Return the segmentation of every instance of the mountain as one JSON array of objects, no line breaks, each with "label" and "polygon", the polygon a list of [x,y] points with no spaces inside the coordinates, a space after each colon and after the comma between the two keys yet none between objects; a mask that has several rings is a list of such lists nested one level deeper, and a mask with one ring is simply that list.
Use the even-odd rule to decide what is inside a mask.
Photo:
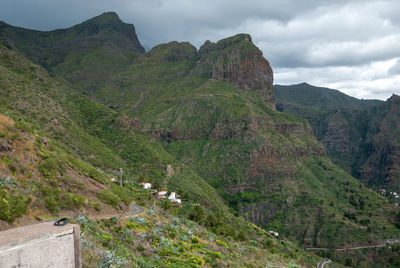
[{"label": "mountain", "polygon": [[283,106],[282,109],[288,105],[300,105],[309,108],[313,108],[323,110],[332,110],[342,108],[357,108],[361,109],[373,106],[382,102],[378,100],[360,100],[342,93],[340,91],[332,89],[312,86],[304,82],[299,84],[287,86],[281,85],[274,85],[274,91],[276,98],[276,103],[277,107]]},{"label": "mountain", "polygon": [[44,67],[48,70],[56,74],[65,74],[61,76],[85,90],[95,90],[95,86],[87,81],[95,81],[98,83],[110,78],[115,74],[127,67],[137,55],[143,54],[144,50],[136,36],[134,25],[123,23],[115,12],[108,12],[93,18],[67,29],[43,32],[16,27],[9,25],[4,22],[0,22],[0,42],[7,47],[17,49],[22,52],[29,59]]},{"label": "mountain", "polygon": [[[136,53],[129,63],[99,80],[94,75],[85,77],[84,83],[92,86],[93,91],[82,85],[82,80],[67,79],[71,72],[57,66],[43,65],[62,86],[44,87],[37,94],[41,96],[52,96],[63,103],[59,108],[38,108],[43,101],[31,102],[17,86],[0,105],[21,113],[31,121],[41,123],[50,136],[69,148],[84,160],[115,172],[122,164],[137,177],[149,178],[171,190],[178,189],[185,193],[195,202],[200,203],[208,216],[195,205],[176,210],[175,215],[187,214],[193,219],[214,217],[212,212],[219,211],[225,216],[222,222],[230,223],[210,228],[217,233],[238,239],[251,229],[242,226],[246,219],[268,230],[273,230],[303,246],[322,246],[331,247],[370,242],[400,235],[395,217],[396,209],[384,197],[369,189],[328,160],[322,145],[314,138],[312,129],[307,121],[276,110],[273,89],[273,72],[268,62],[247,34],[240,34],[212,43],[208,41],[198,50],[188,42],[173,42],[157,45],[144,54]],[[29,53],[14,35],[3,31],[2,35],[11,47],[7,53],[22,53],[29,57]],[[83,60],[91,53],[83,53],[77,60],[72,62],[71,68],[78,71],[88,66]],[[60,130],[47,124],[56,118],[59,123],[64,117],[73,121]],[[121,161],[118,165],[107,157],[97,157],[97,150],[107,152]],[[21,79],[38,83],[42,81],[31,73],[34,69],[25,73]],[[165,168],[171,163],[176,175],[168,177]],[[18,81],[6,82],[3,91],[12,85],[19,85]],[[77,136],[71,127],[76,125],[84,137]],[[96,55],[96,62],[102,62],[103,55]],[[37,64],[41,64],[40,59],[32,59]],[[235,218],[229,211],[241,216]],[[93,100],[84,98],[83,93]],[[38,114],[29,112],[39,110]],[[11,70],[19,68],[11,66]]]},{"label": "mountain", "polygon": [[394,95],[385,102],[374,100],[359,100],[346,95],[335,90],[314,87],[303,83],[298,85],[288,86],[275,86],[274,90],[277,97],[277,110],[288,112],[294,116],[308,119],[314,131],[315,136],[323,145],[329,157],[336,163],[353,175],[372,187],[377,187],[400,191],[400,182],[397,178],[399,173],[397,163],[399,151],[398,146],[399,135],[398,128],[398,120],[399,116],[398,109],[399,97]]}]

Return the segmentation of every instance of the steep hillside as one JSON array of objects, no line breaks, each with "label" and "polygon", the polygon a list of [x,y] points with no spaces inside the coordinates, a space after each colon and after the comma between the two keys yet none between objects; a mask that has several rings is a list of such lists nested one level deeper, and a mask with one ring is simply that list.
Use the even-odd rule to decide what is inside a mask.
[{"label": "steep hillside", "polygon": [[363,181],[370,185],[381,187],[391,190],[400,191],[400,168],[399,164],[400,156],[400,96],[394,95],[385,102],[370,109],[361,115],[359,120],[365,117],[364,135],[360,145],[360,150],[358,158],[353,167],[353,173]]},{"label": "steep hillside", "polygon": [[[39,177],[44,178],[49,174],[51,180],[59,180],[68,171],[68,167],[78,166],[77,172],[98,180],[102,183],[106,183],[105,179],[113,174],[118,174],[119,168],[123,168],[127,174],[126,178],[137,178],[142,177],[153,182],[163,188],[169,186],[173,190],[182,191],[193,199],[218,210],[224,211],[224,205],[214,189],[207,184],[201,177],[191,170],[178,162],[149,136],[138,130],[135,119],[120,115],[105,107],[75,93],[60,81],[50,77],[44,69],[28,61],[13,51],[0,45],[0,87],[1,91],[0,106],[0,112],[14,119],[17,125],[29,132],[44,137],[51,138],[50,149],[53,153],[37,152],[44,155],[30,164],[37,169],[49,160],[53,169],[58,165],[60,169],[51,173],[32,171],[33,175],[39,173]],[[14,161],[16,166],[25,166],[12,156],[16,154],[13,150],[9,136],[13,137],[14,133],[9,134],[5,133],[7,139],[3,142],[6,155],[5,162]],[[166,169],[167,165],[171,165],[178,172],[167,178]],[[24,171],[21,175],[25,180],[30,173]],[[3,177],[10,173],[6,170]]]},{"label": "steep hillside", "polygon": [[[102,105],[89,100],[71,90],[61,81],[50,76],[45,70],[29,61],[14,51],[0,45],[0,230],[54,217],[67,216],[81,225],[82,237],[83,263],[87,267],[128,265],[135,267],[186,266],[197,267],[208,265],[263,267],[267,265],[297,267],[309,267],[316,264],[320,258],[295,246],[283,238],[279,240],[243,219],[230,214],[215,191],[198,175],[189,168],[176,160],[147,135],[140,131],[137,119],[116,113]],[[136,186],[140,176],[159,187],[180,192],[185,201],[182,206],[173,205],[167,200],[154,200],[151,193]],[[146,213],[123,220],[108,215],[117,215],[127,210],[131,201],[146,207]],[[123,189],[109,180],[122,166],[129,176],[125,176]],[[165,169],[167,164],[171,164],[174,174],[167,175]],[[97,220],[88,218],[107,215],[105,219]]]},{"label": "steep hillside", "polygon": [[[399,97],[394,95],[385,102],[372,100],[361,100],[355,99],[333,90],[313,87],[309,85],[300,84],[292,86],[275,86],[275,92],[277,96],[277,110],[285,111],[296,117],[305,118],[309,121],[314,131],[316,138],[323,144],[328,156],[337,164],[362,181],[373,187],[385,188],[391,190],[399,191],[400,187],[398,162],[399,154],[398,141],[400,137],[398,129],[399,108]],[[312,98],[304,98],[300,96],[315,96]],[[337,96],[337,98],[330,97],[326,96]]]},{"label": "steep hillside", "polygon": [[[166,150],[206,179],[235,211],[261,226],[277,230],[290,238],[301,242],[304,246],[319,245],[332,246],[377,239],[382,236],[390,236],[398,233],[389,217],[394,211],[383,198],[362,186],[354,179],[328,161],[321,146],[313,137],[311,128],[306,121],[295,119],[288,115],[275,111],[273,106],[272,71],[248,35],[238,35],[212,44],[207,42],[198,51],[188,43],[173,42],[156,46],[143,57],[137,58],[126,72],[114,77],[91,96],[118,111],[124,111],[140,120],[141,129],[152,135],[162,142]],[[371,232],[363,227],[368,217]],[[241,68],[242,62],[248,62],[247,68]],[[255,82],[247,82],[246,77]],[[384,210],[376,210],[377,206]]]}]

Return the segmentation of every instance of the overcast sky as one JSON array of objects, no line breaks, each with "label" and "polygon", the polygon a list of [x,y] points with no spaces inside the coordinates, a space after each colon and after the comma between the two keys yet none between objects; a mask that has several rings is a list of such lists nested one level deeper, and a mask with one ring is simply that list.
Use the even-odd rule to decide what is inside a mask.
[{"label": "overcast sky", "polygon": [[173,40],[188,41],[198,47],[206,40],[214,41],[239,33],[248,33],[252,35],[253,41],[263,52],[264,56],[269,60],[274,71],[275,84],[291,84],[306,82],[315,85],[338,89],[347,94],[360,98],[388,99],[393,93],[400,94],[400,1],[334,0],[165,0],[0,0],[0,19],[12,25],[40,30],[51,30],[59,28],[66,28],[107,11],[115,11],[125,23],[134,23],[140,41],[147,50],[156,44],[168,42]]}]

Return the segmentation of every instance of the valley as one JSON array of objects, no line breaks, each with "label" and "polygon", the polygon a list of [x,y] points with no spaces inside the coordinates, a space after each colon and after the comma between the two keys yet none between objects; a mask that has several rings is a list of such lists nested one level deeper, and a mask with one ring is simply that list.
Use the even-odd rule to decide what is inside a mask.
[{"label": "valley", "polygon": [[[395,95],[386,102],[359,100],[328,89],[315,88],[307,84],[292,86],[273,86],[274,76],[270,64],[248,34],[238,34],[215,42],[207,41],[198,49],[188,42],[173,41],[155,46],[146,52],[140,43],[133,25],[122,22],[116,13],[108,12],[69,28],[46,32],[35,31],[0,23],[0,156],[2,160],[0,168],[0,230],[64,215],[80,224],[83,231],[83,248],[84,264],[91,268],[97,263],[146,267],[172,266],[248,267],[314,267],[325,257],[337,262],[324,267],[342,267],[350,257],[353,265],[370,265],[377,260],[394,264],[400,252],[397,244],[390,250],[384,246],[385,254],[381,259],[335,253],[334,249],[374,243],[400,237],[400,210],[392,201],[371,187],[399,192],[397,160],[399,97]],[[149,181],[158,190],[175,191],[182,197],[182,205],[153,199],[150,191],[139,187],[138,182]],[[109,179],[118,175],[121,168],[125,171],[123,187]],[[122,214],[134,207],[135,213],[126,217],[103,217]],[[310,253],[307,248],[328,248],[327,252]],[[278,238],[270,234],[270,230],[279,233]]]}]

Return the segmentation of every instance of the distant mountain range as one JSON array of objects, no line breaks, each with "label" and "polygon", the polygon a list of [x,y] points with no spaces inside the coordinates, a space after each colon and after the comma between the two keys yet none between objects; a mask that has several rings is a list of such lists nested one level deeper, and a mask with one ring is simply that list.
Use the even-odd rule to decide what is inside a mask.
[{"label": "distant mountain range", "polygon": [[329,157],[337,164],[370,186],[396,191],[400,191],[400,172],[399,168],[400,150],[400,129],[399,96],[394,95],[386,101],[372,100],[360,100],[346,95],[336,90],[325,88],[316,87],[303,83],[297,85],[285,86],[275,85],[274,90],[277,102],[276,106],[278,110],[290,113],[294,116],[308,119],[314,131],[315,136],[323,145]]}]

